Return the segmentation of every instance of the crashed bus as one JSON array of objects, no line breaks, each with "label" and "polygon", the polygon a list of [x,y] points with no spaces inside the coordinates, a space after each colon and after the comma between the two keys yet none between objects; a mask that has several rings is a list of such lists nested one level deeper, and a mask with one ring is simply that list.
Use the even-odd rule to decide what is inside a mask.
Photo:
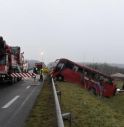
[{"label": "crashed bus", "polygon": [[55,64],[52,73],[53,78],[54,78],[59,81],[65,81],[74,83],[78,83],[79,84],[84,88],[88,89],[88,90],[93,92],[94,94],[103,96],[107,97],[111,97],[111,96],[115,95],[116,91],[116,86],[113,82],[113,79],[109,76],[102,73],[94,69],[84,65],[79,64],[64,58],[63,58],[55,60]]}]

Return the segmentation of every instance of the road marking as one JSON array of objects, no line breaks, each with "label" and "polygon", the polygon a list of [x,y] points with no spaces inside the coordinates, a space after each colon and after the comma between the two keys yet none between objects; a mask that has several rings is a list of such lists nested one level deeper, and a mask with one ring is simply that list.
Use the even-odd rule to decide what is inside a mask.
[{"label": "road marking", "polygon": [[11,104],[12,106],[12,102],[13,103],[21,96],[15,96],[15,97],[2,107],[3,108],[8,108]]},{"label": "road marking", "polygon": [[28,89],[32,86],[27,86],[26,89]]},{"label": "road marking", "polygon": [[37,89],[33,89],[33,91],[31,91],[31,92],[25,99],[17,109],[17,111],[16,109],[14,113],[13,111],[13,115],[7,120],[6,125],[9,125],[13,119],[15,119],[16,116],[18,116],[16,115],[20,113],[21,115],[21,110],[23,109],[26,104],[26,102],[27,104],[30,98],[34,93],[36,90]]}]

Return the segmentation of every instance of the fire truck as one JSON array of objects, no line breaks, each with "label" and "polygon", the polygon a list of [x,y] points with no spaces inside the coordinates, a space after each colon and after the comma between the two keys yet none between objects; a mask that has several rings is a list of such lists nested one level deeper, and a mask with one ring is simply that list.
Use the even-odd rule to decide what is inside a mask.
[{"label": "fire truck", "polygon": [[10,84],[12,84],[16,82],[17,81],[21,80],[21,77],[12,77],[11,74],[14,73],[19,73],[23,70],[23,66],[24,58],[23,53],[21,53],[21,50],[19,46],[11,46],[7,45],[5,40],[3,40],[3,37],[0,37],[0,82],[6,83],[4,82],[6,82]]}]

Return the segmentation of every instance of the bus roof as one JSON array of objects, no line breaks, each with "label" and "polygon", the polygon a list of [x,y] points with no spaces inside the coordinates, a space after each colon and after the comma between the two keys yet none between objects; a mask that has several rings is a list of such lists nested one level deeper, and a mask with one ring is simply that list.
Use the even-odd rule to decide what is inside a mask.
[{"label": "bus roof", "polygon": [[77,63],[72,61],[65,58],[61,58],[56,60],[64,61],[68,61],[78,66],[78,67],[82,67],[80,68],[85,69],[91,72],[98,74],[107,78],[111,78],[112,80],[112,77],[108,75],[104,74],[101,72],[97,70],[87,66],[86,65]]}]

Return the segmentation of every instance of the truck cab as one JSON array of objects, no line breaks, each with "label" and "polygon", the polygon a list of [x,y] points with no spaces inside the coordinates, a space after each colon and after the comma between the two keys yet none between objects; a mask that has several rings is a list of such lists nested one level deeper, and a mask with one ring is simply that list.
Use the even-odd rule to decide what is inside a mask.
[{"label": "truck cab", "polygon": [[22,68],[23,62],[21,59],[22,57],[20,51],[20,47],[18,46],[13,46],[15,47],[7,45],[5,41],[4,41],[2,37],[0,37],[0,82],[9,82],[13,83],[11,82],[16,81],[21,77],[12,77],[11,74],[14,73],[20,73],[21,71],[20,67],[21,69]]}]

